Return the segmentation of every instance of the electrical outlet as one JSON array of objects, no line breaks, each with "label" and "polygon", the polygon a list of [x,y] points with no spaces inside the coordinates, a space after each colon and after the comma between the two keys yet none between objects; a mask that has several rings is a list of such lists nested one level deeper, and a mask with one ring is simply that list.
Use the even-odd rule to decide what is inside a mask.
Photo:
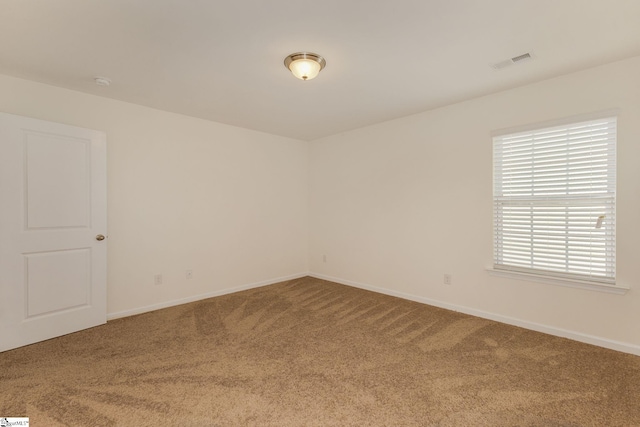
[{"label": "electrical outlet", "polygon": [[193,278],[193,271],[191,270],[186,270],[186,275],[185,273],[186,279],[188,279],[189,280]]},{"label": "electrical outlet", "polygon": [[449,274],[444,274],[444,278],[443,283],[446,285],[451,285],[451,275]]},{"label": "electrical outlet", "polygon": [[162,276],[161,274],[157,274],[155,275],[154,276],[154,281],[155,285],[160,285],[164,282],[162,280]]},{"label": "electrical outlet", "polygon": [[326,254],[324,255],[323,256],[323,262],[326,263],[327,262],[327,258]]}]

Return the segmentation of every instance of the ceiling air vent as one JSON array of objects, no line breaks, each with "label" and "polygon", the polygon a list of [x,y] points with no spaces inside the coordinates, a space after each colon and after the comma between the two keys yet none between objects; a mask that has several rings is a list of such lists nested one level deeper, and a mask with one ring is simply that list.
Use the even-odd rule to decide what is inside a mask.
[{"label": "ceiling air vent", "polygon": [[516,63],[524,60],[531,59],[531,55],[530,53],[527,53],[511,58],[512,63]]},{"label": "ceiling air vent", "polygon": [[525,62],[533,58],[532,54],[529,52],[495,63],[489,65],[496,70],[499,70],[507,67],[517,63]]}]

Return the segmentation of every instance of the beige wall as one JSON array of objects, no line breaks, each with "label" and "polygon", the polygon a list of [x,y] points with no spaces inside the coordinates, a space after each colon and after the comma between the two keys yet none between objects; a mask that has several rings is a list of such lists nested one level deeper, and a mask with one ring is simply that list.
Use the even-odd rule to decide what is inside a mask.
[{"label": "beige wall", "polygon": [[[315,275],[493,318],[640,354],[640,261],[640,83],[640,57],[576,73],[315,141],[310,146],[310,269]],[[632,288],[625,296],[491,276],[485,270],[492,265],[492,131],[619,107],[617,231],[617,283]],[[449,287],[443,284],[444,273],[452,274],[453,283]]]},{"label": "beige wall", "polygon": [[[108,167],[108,311],[110,317],[129,314],[177,302],[271,281],[307,272],[308,144],[303,142],[242,129],[0,75],[0,111],[104,131],[107,135]],[[153,275],[163,274],[163,285],[154,285]],[[193,269],[193,279],[185,280],[186,269]]]}]

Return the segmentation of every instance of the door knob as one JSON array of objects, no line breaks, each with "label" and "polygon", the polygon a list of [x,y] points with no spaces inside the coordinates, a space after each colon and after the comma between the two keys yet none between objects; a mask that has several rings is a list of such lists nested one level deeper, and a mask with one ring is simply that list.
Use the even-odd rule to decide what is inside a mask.
[{"label": "door knob", "polygon": [[96,236],[96,240],[101,241],[105,239],[105,236],[101,234],[99,234]]}]

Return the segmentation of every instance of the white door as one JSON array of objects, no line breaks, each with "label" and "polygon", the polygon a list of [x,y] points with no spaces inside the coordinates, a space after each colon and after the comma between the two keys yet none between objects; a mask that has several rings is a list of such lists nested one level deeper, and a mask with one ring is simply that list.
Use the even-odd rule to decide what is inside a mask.
[{"label": "white door", "polygon": [[106,323],[106,239],[100,240],[106,233],[106,135],[101,132],[7,114],[0,113],[0,352]]}]

